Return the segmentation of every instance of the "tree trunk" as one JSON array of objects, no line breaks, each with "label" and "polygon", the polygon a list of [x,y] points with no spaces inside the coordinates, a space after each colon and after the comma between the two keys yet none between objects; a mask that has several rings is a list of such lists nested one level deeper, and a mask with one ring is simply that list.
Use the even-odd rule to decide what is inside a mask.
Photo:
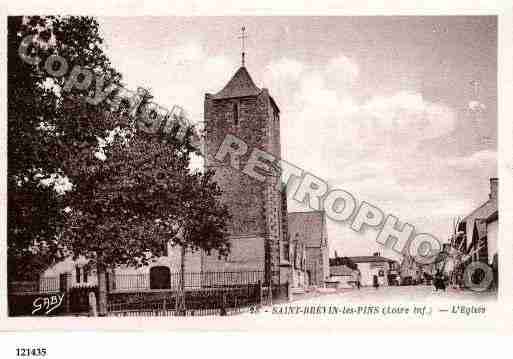
[{"label": "tree trunk", "polygon": [[186,253],[185,246],[182,246],[181,249],[181,254],[180,273],[180,289],[183,293],[185,289],[185,257]]},{"label": "tree trunk", "polygon": [[99,316],[107,316],[107,280],[106,269],[105,265],[98,263],[97,266],[98,285],[99,295],[98,302],[99,308],[98,312]]},{"label": "tree trunk", "polygon": [[177,297],[177,313],[180,315],[184,315],[186,314],[185,305],[185,271],[184,273],[185,267],[185,246],[181,246],[181,253],[180,274],[180,286],[179,293]]}]

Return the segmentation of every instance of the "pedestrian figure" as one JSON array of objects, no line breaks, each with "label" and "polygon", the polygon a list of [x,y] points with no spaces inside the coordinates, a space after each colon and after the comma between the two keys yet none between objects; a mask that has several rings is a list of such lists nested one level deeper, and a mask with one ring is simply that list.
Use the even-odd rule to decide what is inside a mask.
[{"label": "pedestrian figure", "polygon": [[378,277],[379,276],[375,275],[373,277],[373,285],[375,288],[376,289],[380,288],[379,287]]},{"label": "pedestrian figure", "polygon": [[358,270],[357,272],[356,283],[358,290],[360,290],[361,284],[361,273],[359,269]]},{"label": "pedestrian figure", "polygon": [[96,317],[98,316],[97,307],[97,302],[95,292],[91,291],[92,292],[89,292],[88,300],[89,306],[89,316]]},{"label": "pedestrian figure", "polygon": [[433,282],[434,282],[435,290],[437,291],[440,289],[445,291],[445,284],[443,275],[439,269],[436,274]]}]

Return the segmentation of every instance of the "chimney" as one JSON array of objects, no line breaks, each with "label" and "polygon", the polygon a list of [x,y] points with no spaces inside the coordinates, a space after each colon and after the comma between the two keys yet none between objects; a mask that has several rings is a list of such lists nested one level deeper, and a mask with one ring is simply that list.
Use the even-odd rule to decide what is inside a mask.
[{"label": "chimney", "polygon": [[490,191],[489,198],[492,199],[497,200],[498,196],[498,178],[490,178]]}]

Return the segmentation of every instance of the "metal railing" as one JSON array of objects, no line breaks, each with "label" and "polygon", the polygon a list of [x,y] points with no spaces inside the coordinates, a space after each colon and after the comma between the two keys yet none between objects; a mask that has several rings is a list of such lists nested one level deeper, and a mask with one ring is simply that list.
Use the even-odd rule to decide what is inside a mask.
[{"label": "metal railing", "polygon": [[[242,271],[240,272],[188,272],[183,274],[183,289],[217,288],[236,287],[242,285],[264,283],[264,271]],[[170,289],[178,290],[182,288],[181,284],[182,280],[182,274],[178,272],[173,272],[159,278],[152,278],[151,274],[147,273],[133,274],[115,274],[110,276],[109,281],[109,287],[111,291],[132,291],[147,290]]]},{"label": "metal railing", "polygon": [[60,284],[59,277],[42,277],[37,281],[14,281],[9,283],[9,289],[10,293],[16,293],[20,294],[27,293],[52,293],[59,292]]}]

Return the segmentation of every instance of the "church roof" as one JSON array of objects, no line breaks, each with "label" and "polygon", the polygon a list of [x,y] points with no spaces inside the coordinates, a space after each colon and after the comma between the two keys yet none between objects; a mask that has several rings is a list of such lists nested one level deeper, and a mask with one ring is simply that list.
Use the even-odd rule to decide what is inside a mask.
[{"label": "church roof", "polygon": [[258,95],[261,91],[254,83],[245,67],[241,66],[226,85],[223,89],[214,95],[214,99],[222,99],[242,97],[253,96]]},{"label": "church roof", "polygon": [[486,225],[486,219],[477,218],[474,223],[475,223],[475,230],[478,237],[473,239],[476,240],[480,240],[485,237],[487,236]]}]

